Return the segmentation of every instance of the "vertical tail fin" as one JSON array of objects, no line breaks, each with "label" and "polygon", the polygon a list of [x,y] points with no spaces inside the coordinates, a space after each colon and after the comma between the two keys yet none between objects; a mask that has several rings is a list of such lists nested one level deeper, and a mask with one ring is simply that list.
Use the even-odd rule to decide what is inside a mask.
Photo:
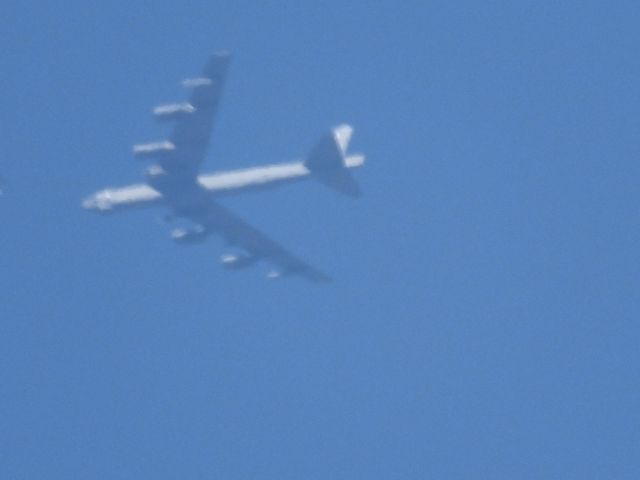
[{"label": "vertical tail fin", "polygon": [[363,165],[365,156],[359,155],[347,156],[346,152],[354,129],[349,125],[344,124],[334,128],[320,139],[313,148],[305,161],[305,165],[312,173],[316,179],[325,185],[343,194],[354,197],[362,195],[360,189],[347,169]]}]

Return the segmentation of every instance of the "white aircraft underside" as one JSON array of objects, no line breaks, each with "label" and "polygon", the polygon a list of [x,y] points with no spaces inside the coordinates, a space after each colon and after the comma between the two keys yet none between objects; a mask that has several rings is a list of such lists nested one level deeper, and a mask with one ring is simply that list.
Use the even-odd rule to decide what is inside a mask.
[{"label": "white aircraft underside", "polygon": [[360,190],[348,171],[364,164],[364,155],[347,155],[346,151],[353,129],[347,125],[336,126],[320,140],[304,160],[293,162],[198,175],[197,172],[204,158],[214,117],[230,58],[226,52],[212,55],[200,77],[183,81],[183,85],[194,90],[188,102],[165,105],[154,108],[153,113],[158,120],[175,122],[175,126],[169,140],[133,146],[134,156],[157,160],[147,170],[147,182],[118,188],[103,189],[86,198],[82,203],[83,208],[102,213],[110,213],[129,209],[164,205],[170,209],[172,217],[184,217],[195,223],[192,229],[175,229],[170,236],[179,244],[199,243],[212,234],[218,234],[245,252],[239,255],[226,254],[221,257],[221,263],[225,268],[235,269],[249,266],[260,260],[268,261],[278,269],[267,273],[267,278],[276,278],[283,275],[296,274],[313,281],[321,282],[330,280],[328,276],[291,254],[278,244],[218,203],[217,198],[253,190],[270,188],[282,184],[312,178],[348,196],[359,196]]}]

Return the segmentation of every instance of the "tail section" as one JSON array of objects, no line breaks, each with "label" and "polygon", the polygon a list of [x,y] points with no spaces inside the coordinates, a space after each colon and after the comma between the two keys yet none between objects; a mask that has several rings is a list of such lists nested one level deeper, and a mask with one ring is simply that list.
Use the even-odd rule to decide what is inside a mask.
[{"label": "tail section", "polygon": [[339,192],[349,196],[356,197],[361,195],[360,189],[348,170],[362,165],[364,161],[364,155],[347,155],[347,148],[354,129],[351,126],[344,124],[334,128],[320,139],[306,158],[305,165],[312,173],[316,179],[325,185]]}]

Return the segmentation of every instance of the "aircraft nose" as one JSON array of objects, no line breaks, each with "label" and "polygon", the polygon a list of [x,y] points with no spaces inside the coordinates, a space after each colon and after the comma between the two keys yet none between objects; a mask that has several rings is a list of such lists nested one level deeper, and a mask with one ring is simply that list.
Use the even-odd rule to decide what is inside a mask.
[{"label": "aircraft nose", "polygon": [[93,210],[100,212],[107,212],[112,209],[112,203],[108,192],[98,192],[84,199],[81,204],[84,209]]}]

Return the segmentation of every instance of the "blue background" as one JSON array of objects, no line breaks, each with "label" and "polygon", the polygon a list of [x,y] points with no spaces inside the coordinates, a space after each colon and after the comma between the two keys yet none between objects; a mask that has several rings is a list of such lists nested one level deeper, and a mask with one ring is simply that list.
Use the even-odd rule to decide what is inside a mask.
[{"label": "blue background", "polygon": [[[282,2],[225,1],[53,2],[8,0],[0,6],[1,173],[8,189],[0,203],[0,479],[69,478],[124,479],[227,478],[231,479],[640,478],[639,225],[640,8],[636,1]],[[100,188],[140,182],[142,165],[130,156],[131,144],[163,137],[148,113],[153,105],[187,98],[178,80],[198,73],[209,53],[222,47],[235,53],[205,170],[235,168],[287,160],[304,155],[327,127],[346,121],[357,127],[351,150],[366,152],[368,163],[356,174],[366,196],[354,202],[311,182],[230,199],[223,203],[337,280],[325,288],[293,279],[267,283],[260,268],[231,274],[216,263],[225,246],[217,240],[186,250],[170,242],[169,227],[155,221],[162,211],[140,211],[102,218],[80,209],[80,199]]]}]

